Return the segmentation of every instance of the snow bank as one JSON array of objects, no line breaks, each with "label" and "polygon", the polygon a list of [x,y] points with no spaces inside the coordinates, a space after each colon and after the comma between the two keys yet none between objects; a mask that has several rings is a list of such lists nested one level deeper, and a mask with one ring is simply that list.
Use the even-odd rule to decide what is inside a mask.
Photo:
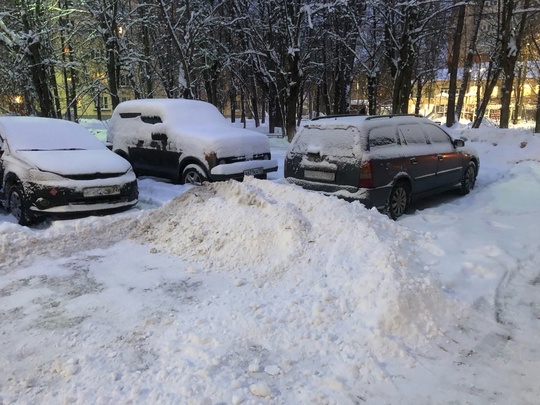
[{"label": "snow bank", "polygon": [[[217,183],[191,190],[151,214],[139,224],[138,238],[142,243],[151,242],[158,249],[175,254],[197,265],[202,271],[226,274],[236,278],[238,284],[268,295],[268,307],[261,311],[260,319],[271,318],[262,325],[252,324],[252,333],[263,328],[268,336],[267,343],[288,340],[300,359],[316,354],[322,347],[317,341],[331,339],[335,334],[358,368],[373,353],[377,356],[407,356],[403,345],[417,347],[440,333],[437,321],[448,302],[440,296],[423,264],[416,260],[416,244],[429,245],[429,237],[406,230],[375,211],[368,211],[360,203],[351,203],[304,191],[293,186],[250,179],[244,182]],[[276,302],[272,298],[273,291],[288,291],[287,300]],[[296,336],[304,336],[299,342]],[[306,306],[305,301],[314,303]]]}]

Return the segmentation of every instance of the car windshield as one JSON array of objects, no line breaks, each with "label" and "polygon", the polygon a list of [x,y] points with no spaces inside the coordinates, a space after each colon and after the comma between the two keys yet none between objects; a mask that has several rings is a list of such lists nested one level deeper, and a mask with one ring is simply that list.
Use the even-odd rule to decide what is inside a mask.
[{"label": "car windshield", "polygon": [[77,124],[63,120],[28,117],[8,117],[0,120],[0,131],[12,150],[27,151],[77,150],[93,150],[106,149],[106,146],[83,127]]},{"label": "car windshield", "polygon": [[346,125],[337,125],[330,127],[315,125],[308,125],[299,133],[294,145],[291,150],[296,153],[310,153],[319,154],[322,156],[351,157],[355,156],[353,152],[355,143],[355,138],[358,133],[357,127]]}]

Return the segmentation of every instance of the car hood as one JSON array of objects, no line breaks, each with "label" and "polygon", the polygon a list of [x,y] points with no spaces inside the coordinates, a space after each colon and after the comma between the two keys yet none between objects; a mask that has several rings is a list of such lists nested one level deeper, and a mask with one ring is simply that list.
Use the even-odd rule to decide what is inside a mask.
[{"label": "car hood", "polygon": [[17,151],[18,156],[28,164],[37,168],[42,171],[55,173],[63,176],[88,174],[97,173],[126,173],[130,168],[130,163],[121,157],[106,149],[102,150],[65,150],[43,151]]},{"label": "car hood", "polygon": [[271,152],[267,135],[256,132],[227,125],[206,124],[204,125],[164,128],[164,132],[169,135],[169,141],[182,140],[187,141],[189,138],[194,145],[200,144],[206,152],[214,152],[219,156],[238,156]]}]

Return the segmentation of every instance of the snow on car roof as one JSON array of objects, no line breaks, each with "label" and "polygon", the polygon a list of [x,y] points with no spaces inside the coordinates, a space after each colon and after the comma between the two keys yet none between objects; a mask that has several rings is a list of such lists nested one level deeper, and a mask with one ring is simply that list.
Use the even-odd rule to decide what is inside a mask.
[{"label": "snow on car roof", "polygon": [[153,116],[160,117],[164,123],[166,120],[170,126],[171,122],[181,123],[183,126],[187,124],[223,124],[228,122],[215,106],[207,102],[187,99],[141,99],[127,101],[120,103],[114,112],[121,113],[138,113],[147,116]]},{"label": "snow on car roof", "polygon": [[376,115],[372,116],[360,115],[341,115],[339,116],[333,116],[317,118],[306,123],[306,125],[313,126],[330,126],[341,125],[370,126],[368,127],[384,126],[389,124],[394,125],[406,123],[416,122],[429,123],[433,124],[433,122],[426,118],[413,115]]},{"label": "snow on car roof", "polygon": [[106,148],[106,146],[81,125],[72,122],[59,119],[36,117],[11,117],[0,117],[0,135],[3,139],[7,139],[8,145],[15,150],[53,150],[80,149],[97,150]]}]

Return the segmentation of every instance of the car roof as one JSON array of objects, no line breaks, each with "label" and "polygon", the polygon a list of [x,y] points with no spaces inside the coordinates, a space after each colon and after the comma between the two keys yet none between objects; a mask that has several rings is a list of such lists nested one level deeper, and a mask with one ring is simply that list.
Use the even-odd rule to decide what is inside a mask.
[{"label": "car roof", "polygon": [[307,125],[322,126],[345,125],[351,125],[359,127],[368,127],[370,128],[380,126],[385,126],[389,124],[393,125],[419,122],[433,124],[433,122],[427,118],[415,115],[408,115],[395,114],[391,115],[374,115],[370,116],[366,115],[336,115],[317,117],[308,122]]},{"label": "car roof", "polygon": [[197,119],[201,122],[220,122],[226,120],[216,107],[210,103],[203,101],[188,99],[139,99],[121,102],[115,109],[115,114],[130,113],[136,113],[148,116],[158,116],[165,120],[180,121],[192,121]]},{"label": "car roof", "polygon": [[85,128],[80,125],[70,121],[60,119],[41,117],[13,116],[0,116],[0,135],[3,139],[7,139],[8,143],[15,149],[37,149],[72,148],[95,149],[102,149],[105,145],[100,141]]}]

